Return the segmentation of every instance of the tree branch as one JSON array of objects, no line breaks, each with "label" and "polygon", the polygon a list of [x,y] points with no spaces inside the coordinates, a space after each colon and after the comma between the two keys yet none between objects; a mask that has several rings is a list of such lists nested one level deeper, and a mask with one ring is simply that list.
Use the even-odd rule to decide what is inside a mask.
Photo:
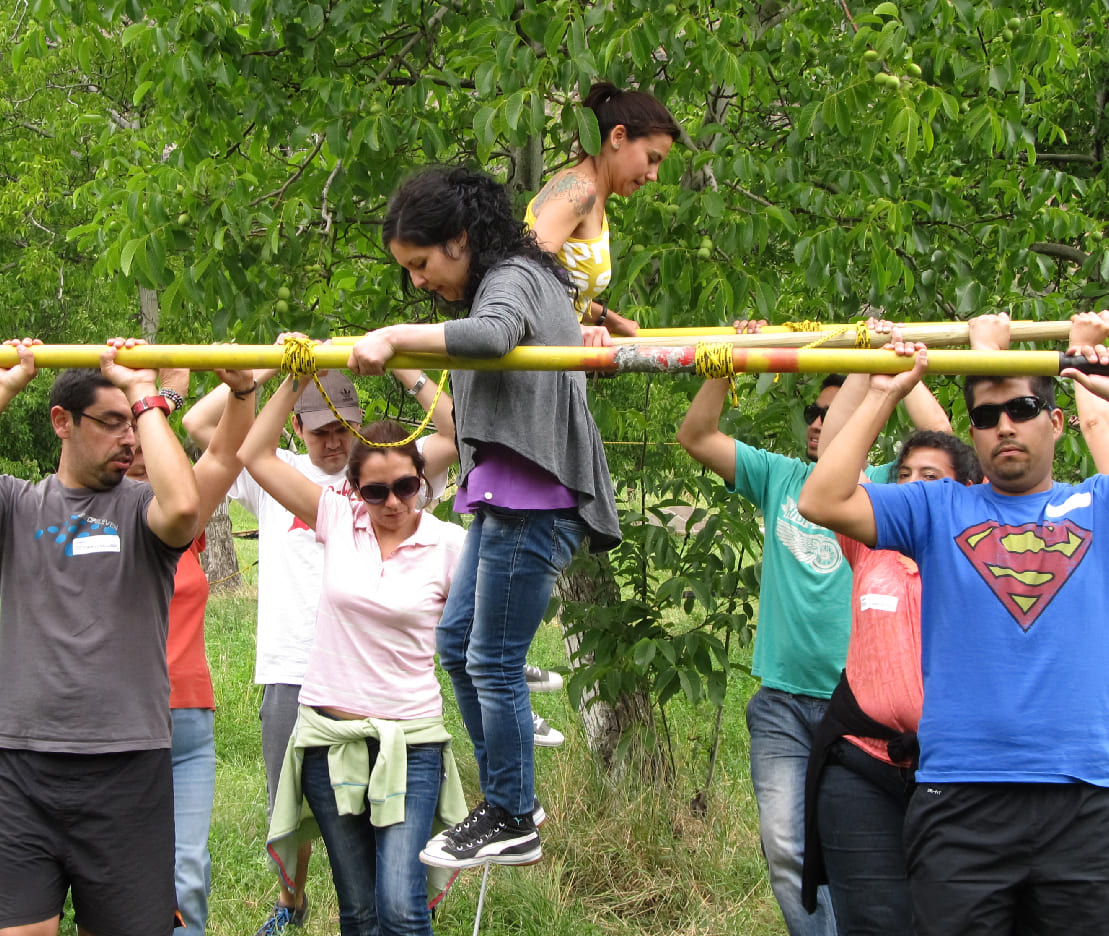
[{"label": "tree branch", "polygon": [[1082,250],[1064,244],[1041,242],[1034,242],[1029,249],[1033,252],[1082,265],[1090,256]]}]

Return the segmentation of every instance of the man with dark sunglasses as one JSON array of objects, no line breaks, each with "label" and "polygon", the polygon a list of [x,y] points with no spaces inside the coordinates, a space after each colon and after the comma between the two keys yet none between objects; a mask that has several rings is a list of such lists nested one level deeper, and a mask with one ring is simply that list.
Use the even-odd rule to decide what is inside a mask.
[{"label": "man with dark sunglasses", "polygon": [[[747,707],[752,779],[760,816],[760,831],[772,887],[791,936],[835,936],[835,921],[826,887],[819,888],[817,911],[811,915],[801,905],[801,873],[804,842],[804,783],[813,732],[822,719],[845,662],[850,625],[851,574],[833,533],[805,520],[797,511],[797,496],[815,464],[824,416],[844,381],[838,374],[826,376],[814,401],[805,408],[807,461],[757,449],[720,431],[719,424],[729,384],[727,379],[706,381],[694,399],[677,435],[688,454],[722,478],[730,491],[751,501],[764,512],[765,528],[758,623],[752,671],[763,683]],[[938,410],[941,426],[914,412],[919,428],[943,428],[947,418]],[[871,480],[890,481],[888,465],[866,471]]]},{"label": "man with dark sunglasses", "polygon": [[[863,402],[824,453],[800,499],[804,516],[873,547],[900,550],[918,563],[922,587],[922,661],[924,700],[918,735],[921,755],[916,787],[905,822],[905,843],[917,936],[1010,934],[1015,932],[1102,934],[1109,886],[1109,694],[1105,690],[1109,650],[1097,597],[1103,591],[1109,559],[1096,534],[1109,532],[1109,479],[1100,474],[1074,486],[1053,481],[1053,451],[1066,426],[1050,378],[968,378],[964,392],[973,440],[988,483],[969,487],[945,483],[860,487],[844,472],[862,456],[898,401],[920,378],[926,365],[925,351],[901,344],[900,351],[918,354],[914,370],[893,377],[876,375]],[[1109,361],[1103,342],[1109,333],[1109,312],[1072,319],[1072,344],[1091,360]],[[1109,382],[1067,372],[1102,397],[1109,397]]]},{"label": "man with dark sunglasses", "polygon": [[[0,474],[0,871],[6,886],[0,910],[0,931],[56,935],[67,892],[71,895],[80,932],[170,936],[174,927],[174,829],[169,692],[166,657],[168,612],[177,561],[194,536],[200,501],[192,469],[166,418],[170,406],[157,390],[154,371],[128,369],[116,363],[116,352],[127,343],[117,339],[103,352],[100,370],[70,370],[58,374],[50,394],[50,422],[62,445],[57,472],[36,483]],[[19,364],[0,370],[0,413],[36,374],[30,342],[19,342]],[[125,478],[139,445],[148,453],[149,485]]]}]

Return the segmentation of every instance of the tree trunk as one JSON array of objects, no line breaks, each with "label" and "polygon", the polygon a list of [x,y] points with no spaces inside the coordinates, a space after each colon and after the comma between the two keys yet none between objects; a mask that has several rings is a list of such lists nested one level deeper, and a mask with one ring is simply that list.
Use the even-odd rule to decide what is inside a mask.
[{"label": "tree trunk", "polygon": [[236,588],[240,583],[240,577],[234,573],[240,569],[231,531],[231,521],[225,499],[215,511],[209,521],[206,531],[206,549],[201,555],[203,567],[213,591],[222,591]]},{"label": "tree trunk", "polygon": [[[652,711],[649,698],[645,692],[623,695],[615,706],[599,700],[593,701],[596,694],[593,688],[582,694],[581,714],[590,748],[607,771],[622,770],[621,765],[616,762],[616,750],[625,731],[652,725]],[[558,580],[557,587],[560,598],[594,606],[610,604],[618,600],[619,592],[610,567],[591,556],[588,563],[562,575]],[[563,631],[563,639],[571,665],[576,666],[580,664],[577,654],[580,636]],[[648,762],[657,766],[661,761],[656,752],[646,752]]]}]

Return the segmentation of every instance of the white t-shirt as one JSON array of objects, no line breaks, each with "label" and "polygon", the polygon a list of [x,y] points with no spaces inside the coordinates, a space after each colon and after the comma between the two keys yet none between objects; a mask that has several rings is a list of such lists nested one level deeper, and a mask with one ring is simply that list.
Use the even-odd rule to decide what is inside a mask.
[{"label": "white t-shirt", "polygon": [[[244,469],[231,487],[229,495],[257,517],[259,532],[259,557],[255,683],[301,685],[307,668],[322,584],[323,548],[312,530],[274,499]],[[312,463],[309,455],[278,448],[277,455],[312,481],[326,488],[348,496],[352,493],[344,470],[328,475]],[[441,494],[448,481],[445,473],[429,479],[435,498]],[[428,436],[423,436],[415,443],[421,452]]]}]

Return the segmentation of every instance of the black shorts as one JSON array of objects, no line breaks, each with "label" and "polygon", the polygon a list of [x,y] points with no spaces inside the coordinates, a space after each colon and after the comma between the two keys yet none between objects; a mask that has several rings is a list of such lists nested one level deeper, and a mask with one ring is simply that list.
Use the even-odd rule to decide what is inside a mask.
[{"label": "black shorts", "polygon": [[0,903],[0,928],[30,924],[57,917],[62,911],[67,891],[71,890],[77,924],[98,936],[172,936],[176,903],[174,883],[174,835],[171,757],[169,749],[86,755],[0,749],[0,878],[4,883],[4,896]]},{"label": "black shorts", "polygon": [[1056,936],[1104,936],[1109,930],[1109,790],[1082,783],[918,783],[908,808],[904,830],[916,936]]}]

